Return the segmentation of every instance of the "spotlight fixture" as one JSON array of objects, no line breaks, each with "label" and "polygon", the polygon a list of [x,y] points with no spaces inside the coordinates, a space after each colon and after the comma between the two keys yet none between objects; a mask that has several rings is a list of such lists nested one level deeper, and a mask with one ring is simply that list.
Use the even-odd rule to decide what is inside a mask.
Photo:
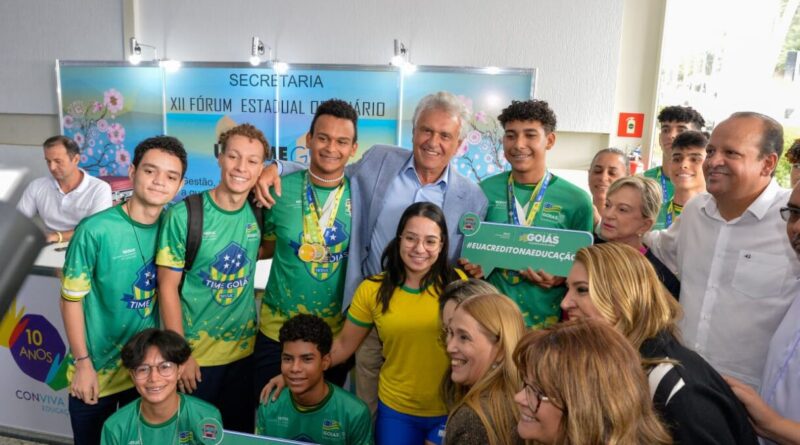
[{"label": "spotlight fixture", "polygon": [[250,53],[251,55],[249,59],[251,65],[258,66],[261,62],[261,56],[265,54],[265,46],[258,36],[253,36],[251,42],[251,49]]},{"label": "spotlight fixture", "polygon": [[409,50],[404,44],[397,39],[394,39],[394,55],[390,61],[390,65],[400,68],[404,74],[410,74],[416,71],[417,67],[409,61]]},{"label": "spotlight fixture", "polygon": [[404,44],[397,39],[394,39],[394,54],[389,63],[394,66],[401,67],[407,63],[408,51]]},{"label": "spotlight fixture", "polygon": [[142,59],[142,47],[149,48],[153,50],[154,56],[153,61],[159,61],[157,50],[155,46],[150,45],[139,42],[135,37],[131,37],[129,41],[129,50],[130,54],[128,58],[129,62],[134,65],[138,65]]}]

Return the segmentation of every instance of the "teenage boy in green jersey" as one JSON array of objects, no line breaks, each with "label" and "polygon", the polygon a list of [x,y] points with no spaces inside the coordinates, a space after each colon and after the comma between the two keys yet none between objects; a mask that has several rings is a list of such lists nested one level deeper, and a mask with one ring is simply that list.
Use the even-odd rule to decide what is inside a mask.
[{"label": "teenage boy in green jersey", "polygon": [[140,398],[120,409],[104,423],[102,433],[102,445],[189,444],[206,444],[221,443],[223,435],[220,411],[212,405],[192,396],[177,393],[177,383],[184,370],[184,364],[191,354],[191,350],[184,338],[172,331],[149,328],[132,337],[122,349],[122,362],[127,369]]},{"label": "teenage boy in green jersey", "polygon": [[77,226],[67,252],[63,272],[60,304],[71,352],[69,359],[70,388],[69,409],[75,443],[96,445],[99,441],[103,422],[118,408],[137,396],[120,360],[120,350],[127,340],[140,330],[158,325],[156,301],[156,269],[154,259],[162,209],[175,195],[182,186],[187,162],[184,147],[176,138],[163,136],[146,139],[136,147],[129,175],[133,183],[133,194],[128,201],[86,218]]},{"label": "teenage boy in green jersey", "polygon": [[[306,145],[310,152],[310,165],[308,169],[290,174],[283,178],[283,194],[276,199],[276,205],[266,212],[262,247],[265,256],[274,258],[260,312],[260,326],[255,349],[255,378],[254,393],[257,397],[268,380],[280,373],[281,346],[278,340],[279,330],[286,320],[299,313],[310,313],[321,317],[337,335],[344,322],[342,303],[348,251],[351,233],[351,206],[349,182],[344,175],[345,166],[357,149],[357,113],[349,104],[341,100],[332,99],[319,104],[306,137]],[[340,386],[345,382],[348,367],[344,364],[327,371],[325,378]]]},{"label": "teenage boy in green jersey", "polygon": [[[502,111],[498,118],[504,129],[503,145],[505,157],[511,165],[511,172],[505,172],[483,180],[480,185],[489,202],[486,221],[509,224],[586,231],[591,233],[593,226],[593,208],[590,196],[577,186],[553,174],[546,168],[546,155],[556,142],[556,115],[544,100],[514,101]],[[561,313],[559,305],[566,291],[563,285],[565,278],[554,276],[542,270],[536,271],[534,265],[526,270],[517,271],[496,269],[487,280],[519,305],[528,327],[543,327],[551,325],[559,321]],[[466,270],[474,276],[481,276],[483,271],[477,266],[462,261]]]},{"label": "teenage boy in green jersey", "polygon": [[253,373],[252,355],[256,331],[256,312],[253,281],[260,240],[258,222],[247,200],[248,193],[258,178],[269,153],[269,145],[261,131],[249,124],[241,124],[220,135],[219,145],[222,149],[218,161],[221,177],[218,187],[202,193],[202,240],[191,269],[185,270],[187,234],[187,206],[185,201],[177,204],[167,213],[159,238],[156,262],[158,267],[161,316],[165,327],[184,336],[192,347],[192,355],[187,361],[179,383],[179,388],[217,406],[228,429],[244,432],[253,432],[256,398],[252,397]]},{"label": "teenage boy in green jersey", "polygon": [[676,106],[668,106],[661,110],[657,118],[660,127],[659,142],[662,152],[662,161],[661,166],[652,168],[644,172],[643,176],[656,180],[662,188],[662,205],[657,222],[651,230],[659,230],[668,228],[674,222],[672,217],[669,213],[669,206],[675,192],[671,179],[670,169],[672,157],[672,143],[679,134],[689,130],[700,131],[706,123],[698,111],[690,107]]},{"label": "teenage boy in green jersey", "polygon": [[368,445],[373,443],[372,418],[365,403],[350,393],[326,381],[323,376],[324,372],[331,365],[331,350],[333,338],[330,327],[321,318],[307,314],[300,314],[287,321],[280,329],[279,337],[282,348],[280,371],[290,391],[282,391],[275,402],[270,398],[258,408],[256,434],[328,445]]},{"label": "teenage boy in green jersey", "polygon": [[662,210],[659,215],[659,222],[663,222],[667,219],[674,221],[682,212],[684,205],[693,197],[699,193],[706,191],[705,177],[702,168],[706,155],[705,147],[709,141],[704,134],[698,131],[686,131],[677,136],[671,144],[672,156],[670,160],[670,178],[674,188],[673,198],[669,201],[666,212]]}]

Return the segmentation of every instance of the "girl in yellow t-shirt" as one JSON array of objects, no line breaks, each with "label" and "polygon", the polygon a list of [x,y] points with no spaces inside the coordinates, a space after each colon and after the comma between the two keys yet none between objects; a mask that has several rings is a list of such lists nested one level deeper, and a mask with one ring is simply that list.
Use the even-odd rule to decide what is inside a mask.
[{"label": "girl in yellow t-shirt", "polygon": [[431,202],[414,203],[406,209],[400,220],[395,238],[389,242],[381,258],[384,273],[366,279],[356,291],[341,334],[334,343],[332,353],[334,364],[346,360],[358,347],[374,326],[383,342],[383,355],[386,360],[380,372],[378,393],[379,401],[375,428],[377,445],[439,443],[447,411],[439,392],[439,384],[448,367],[449,361],[439,341],[440,325],[438,314],[438,297],[445,285],[452,281],[466,277],[447,265],[448,239],[444,214],[440,208]]},{"label": "girl in yellow t-shirt", "polygon": [[[448,243],[446,222],[442,209],[429,202],[421,202],[410,205],[401,216],[395,236],[388,244],[381,258],[383,273],[367,278],[356,290],[344,325],[331,350],[332,367],[351,357],[372,329],[376,328],[383,345],[384,364],[379,375],[379,401],[375,427],[376,443],[380,445],[441,443],[447,411],[439,391],[439,384],[448,368],[449,360],[439,340],[441,330],[438,301],[439,294],[450,281],[467,278],[464,273],[449,266],[447,261]],[[274,383],[280,385],[276,379],[266,386],[261,398],[266,396]]]}]

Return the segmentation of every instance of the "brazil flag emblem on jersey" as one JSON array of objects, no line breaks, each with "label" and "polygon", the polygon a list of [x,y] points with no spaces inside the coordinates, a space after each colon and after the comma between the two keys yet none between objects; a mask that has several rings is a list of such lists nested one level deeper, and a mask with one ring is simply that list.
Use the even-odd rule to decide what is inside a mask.
[{"label": "brazil flag emblem on jersey", "polygon": [[154,261],[152,260],[138,270],[136,279],[132,286],[132,294],[123,294],[122,301],[126,302],[127,309],[134,310],[144,319],[152,315],[155,302],[156,284],[157,284],[156,275],[156,267]]},{"label": "brazil flag emblem on jersey", "polygon": [[235,242],[231,242],[215,256],[214,260],[210,266],[208,272],[203,271],[199,274],[205,286],[209,288],[215,301],[222,306],[227,306],[233,303],[243,292],[248,283],[249,263],[245,250]]}]

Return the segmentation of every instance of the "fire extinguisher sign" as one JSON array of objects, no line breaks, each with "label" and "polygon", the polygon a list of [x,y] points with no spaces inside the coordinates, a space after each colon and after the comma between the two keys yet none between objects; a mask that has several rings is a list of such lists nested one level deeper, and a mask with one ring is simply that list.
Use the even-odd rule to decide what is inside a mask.
[{"label": "fire extinguisher sign", "polygon": [[641,138],[643,133],[644,115],[643,113],[619,113],[618,132],[618,137],[626,137]]}]

